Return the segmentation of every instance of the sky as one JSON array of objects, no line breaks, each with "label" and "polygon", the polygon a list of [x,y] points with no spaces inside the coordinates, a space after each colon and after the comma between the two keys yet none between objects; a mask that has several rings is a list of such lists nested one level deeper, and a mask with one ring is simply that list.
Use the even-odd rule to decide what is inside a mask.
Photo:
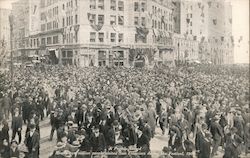
[{"label": "sky", "polygon": [[[249,0],[228,0],[226,1],[231,1],[232,5],[232,25],[233,35],[235,40],[234,57],[235,63],[249,63],[249,16]],[[18,0],[0,0],[0,8],[6,8],[11,9],[11,3],[16,1]],[[238,40],[242,35],[243,40],[239,43]]]}]

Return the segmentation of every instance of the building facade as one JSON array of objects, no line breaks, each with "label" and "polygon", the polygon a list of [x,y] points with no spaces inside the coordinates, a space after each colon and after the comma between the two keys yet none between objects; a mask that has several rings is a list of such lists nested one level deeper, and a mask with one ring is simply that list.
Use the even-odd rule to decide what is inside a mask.
[{"label": "building facade", "polygon": [[178,60],[184,62],[194,62],[198,60],[199,60],[198,51],[199,53],[199,43],[198,41],[193,39],[193,36],[190,36],[178,34],[174,34],[173,42],[174,46],[175,61],[176,60]]},{"label": "building facade", "polygon": [[195,1],[191,0],[184,0],[182,1],[172,1],[176,8],[174,12],[175,28],[175,33],[180,34],[187,36],[193,36],[193,40],[197,40],[199,43],[199,49],[198,53],[199,59],[204,62],[212,62],[215,64],[228,64],[233,63],[233,44],[231,39],[232,35],[232,7],[230,3],[223,0],[199,0]]},{"label": "building facade", "polygon": [[8,9],[4,9],[0,8],[0,22],[1,20],[0,27],[0,67],[4,67],[6,66],[6,62],[10,54],[10,29],[9,16],[11,12],[12,11]]},{"label": "building facade", "polygon": [[17,21],[15,32],[20,32],[15,39],[23,39],[18,41],[21,47],[17,47],[18,52],[26,52],[22,54],[28,55],[37,54],[47,58],[51,64],[74,65],[82,67],[93,66],[128,66],[142,65],[151,66],[155,64],[161,64],[173,62],[173,38],[172,40],[174,25],[172,13],[173,9],[172,1],[166,0],[74,0],[42,0],[38,1],[24,0],[28,2],[26,4],[21,0],[13,4],[13,8],[19,5],[14,13]]}]

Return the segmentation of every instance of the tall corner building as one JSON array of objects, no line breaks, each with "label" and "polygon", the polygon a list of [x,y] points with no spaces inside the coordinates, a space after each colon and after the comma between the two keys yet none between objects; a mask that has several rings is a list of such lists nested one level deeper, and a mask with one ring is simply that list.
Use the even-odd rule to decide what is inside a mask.
[{"label": "tall corner building", "polygon": [[41,0],[37,1],[27,0],[20,0],[13,4],[17,22],[15,31],[20,33],[16,37],[18,45],[17,52],[23,54],[28,55],[36,54],[42,56],[46,56],[51,64],[70,65],[74,65],[82,67],[93,66],[131,66],[137,64],[151,65],[165,63],[171,63],[174,59],[172,35],[174,29],[173,14],[173,6],[170,0]]},{"label": "tall corner building", "polygon": [[233,51],[232,28],[232,7],[230,3],[223,0],[180,0],[176,1],[174,0],[173,3],[176,7],[174,11],[175,30],[174,31],[175,33],[191,37],[199,42],[199,51],[198,55],[200,60],[204,62],[212,62],[215,64],[229,64],[233,63]]}]

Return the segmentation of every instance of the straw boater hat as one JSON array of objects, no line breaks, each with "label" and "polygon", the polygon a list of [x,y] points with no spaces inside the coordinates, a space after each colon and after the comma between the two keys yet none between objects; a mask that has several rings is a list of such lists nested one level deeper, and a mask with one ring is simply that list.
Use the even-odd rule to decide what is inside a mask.
[{"label": "straw boater hat", "polygon": [[57,150],[62,149],[66,146],[66,144],[62,142],[58,142],[56,146],[56,148]]}]

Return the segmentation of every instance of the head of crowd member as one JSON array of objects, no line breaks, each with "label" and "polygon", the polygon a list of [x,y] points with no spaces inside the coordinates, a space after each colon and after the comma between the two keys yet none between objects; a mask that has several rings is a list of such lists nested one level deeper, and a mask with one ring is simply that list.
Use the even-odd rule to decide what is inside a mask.
[{"label": "head of crowd member", "polygon": [[98,126],[96,126],[93,128],[93,132],[95,137],[99,137],[100,134],[100,130]]},{"label": "head of crowd member", "polygon": [[12,149],[16,149],[18,146],[18,144],[16,140],[12,140],[11,143],[11,147]]},{"label": "head of crowd member", "polygon": [[31,133],[35,132],[36,128],[35,129],[35,125],[36,124],[32,123],[30,125],[30,132],[33,132]]},{"label": "head of crowd member", "polygon": [[19,116],[19,110],[20,109],[16,108],[15,107],[14,114],[16,117]]}]

